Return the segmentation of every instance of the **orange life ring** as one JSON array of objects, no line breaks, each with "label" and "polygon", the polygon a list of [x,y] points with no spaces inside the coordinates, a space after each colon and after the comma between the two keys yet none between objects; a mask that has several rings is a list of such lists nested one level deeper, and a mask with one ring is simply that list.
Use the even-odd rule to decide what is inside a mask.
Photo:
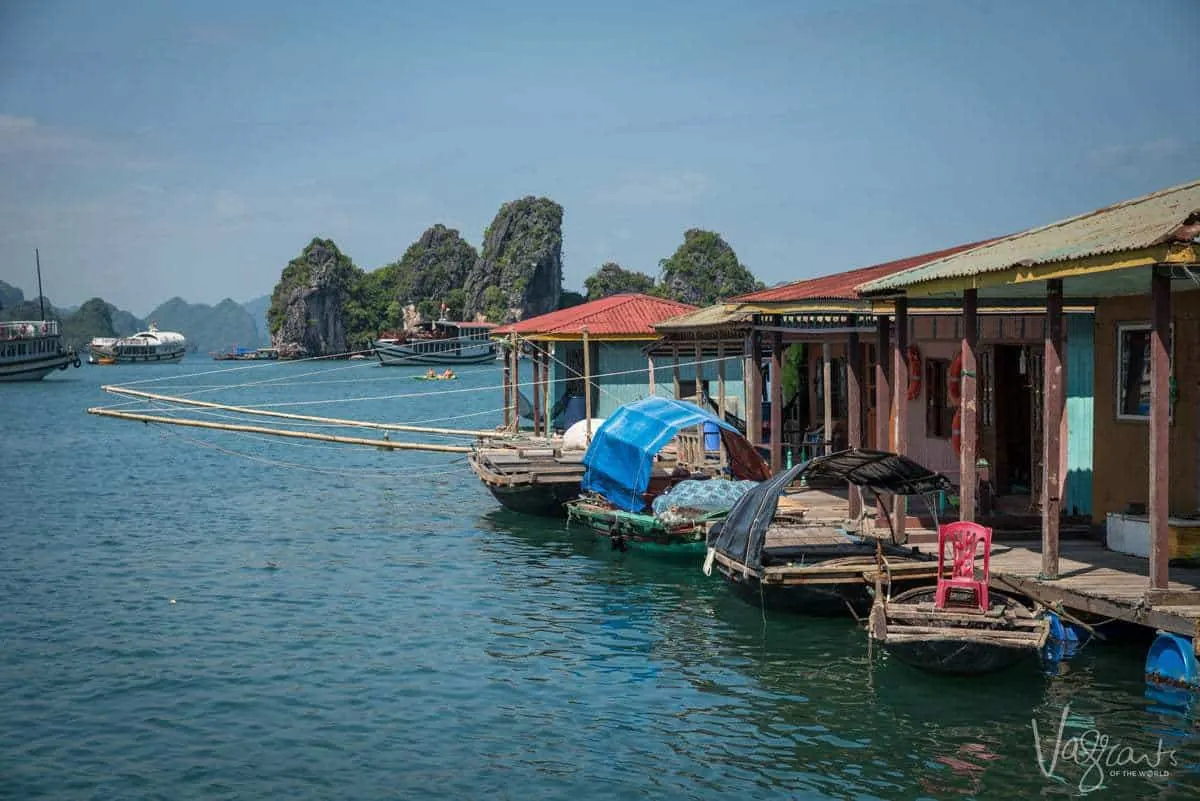
[{"label": "orange life ring", "polygon": [[957,409],[952,421],[951,438],[951,443],[956,456],[961,456],[961,408]]},{"label": "orange life ring", "polygon": [[951,363],[948,371],[947,388],[949,399],[954,405],[958,405],[961,399],[962,352],[960,351]]},{"label": "orange life ring", "polygon": [[907,354],[909,374],[909,381],[907,389],[907,400],[915,400],[920,396],[922,379],[921,374],[921,360],[919,351],[915,345],[910,345],[907,349]]}]

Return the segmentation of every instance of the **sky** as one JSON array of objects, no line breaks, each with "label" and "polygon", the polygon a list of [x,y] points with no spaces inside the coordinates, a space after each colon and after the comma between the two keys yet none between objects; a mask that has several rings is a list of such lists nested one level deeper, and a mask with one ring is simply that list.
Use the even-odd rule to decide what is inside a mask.
[{"label": "sky", "polygon": [[1032,227],[1200,177],[1200,107],[1193,94],[1200,67],[1200,3],[1195,0],[1032,2],[820,0],[644,2],[336,2],[0,1],[0,278],[35,296],[34,248],[40,248],[45,294],[61,307],[99,296],[138,315],[177,295],[193,302],[244,301],[270,292],[284,267],[315,236],[332,238],[360,267],[371,270],[398,259],[423,230],[440,221],[477,246],[501,203],[530,194],[550,197],[564,206],[564,286],[575,290],[605,260],[655,275],[692,226],[719,231],[757,277],[768,285],[851,269]]}]

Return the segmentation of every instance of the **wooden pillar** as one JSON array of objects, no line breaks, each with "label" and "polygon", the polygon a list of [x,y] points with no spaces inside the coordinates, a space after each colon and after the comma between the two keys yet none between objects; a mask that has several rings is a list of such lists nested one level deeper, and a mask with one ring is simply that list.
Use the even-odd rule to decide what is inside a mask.
[{"label": "wooden pillar", "polygon": [[[893,350],[893,366],[892,370],[895,426],[893,432],[893,449],[898,454],[907,455],[908,412],[907,389],[909,380],[907,356],[908,340],[908,327],[907,298],[901,297],[895,300],[895,334]],[[893,500],[894,519],[893,524],[897,541],[904,544],[907,540],[905,530],[907,511],[906,497],[897,494]]]},{"label": "wooden pillar", "polygon": [[[861,388],[862,354],[858,333],[853,332],[848,335],[847,346],[847,432],[848,447],[857,449],[862,447],[863,439],[862,425],[863,417],[863,409]],[[848,485],[848,510],[850,519],[857,520],[862,513],[862,499],[860,489],[853,485]],[[857,325],[857,321],[853,320],[852,325]]]},{"label": "wooden pillar", "polygon": [[831,348],[831,343],[826,341],[822,343],[822,378],[824,390],[823,397],[823,441],[821,453],[826,454],[832,451],[833,419],[833,379]]},{"label": "wooden pillar", "polygon": [[724,349],[723,342],[718,342],[717,347],[718,400],[718,415],[724,421],[726,412],[726,399]]},{"label": "wooden pillar", "polygon": [[758,333],[751,332],[745,339],[746,362],[744,374],[746,399],[745,417],[747,430],[747,437],[752,444],[761,445],[762,419],[761,415],[762,381],[761,365],[762,361],[761,346]]},{"label": "wooden pillar", "polygon": [[653,355],[649,354],[647,355],[648,371],[648,384],[649,394],[652,398],[656,394],[655,373],[655,367]]},{"label": "wooden pillar", "polygon": [[770,419],[770,449],[771,467],[773,474],[783,470],[782,408],[782,352],[783,348],[782,333],[777,331],[773,333],[772,339],[770,396],[771,400]]},{"label": "wooden pillar", "polygon": [[[891,401],[891,396],[889,380],[890,372],[889,365],[891,356],[890,349],[890,317],[883,315],[876,318],[875,369],[875,438],[877,450],[891,450],[889,426]],[[885,521],[888,511],[883,499],[877,501],[877,521]]]},{"label": "wooden pillar", "polygon": [[1170,362],[1169,353],[1171,313],[1170,273],[1157,266],[1152,273],[1151,286],[1152,311],[1149,353],[1151,368],[1151,390],[1149,432],[1149,467],[1150,591],[1168,590],[1169,528],[1169,508]]},{"label": "wooden pillar", "polygon": [[544,428],[545,435],[550,436],[553,432],[554,423],[550,401],[550,390],[552,383],[552,362],[550,349],[555,346],[548,342],[540,356],[543,365],[542,376],[542,384],[539,390],[542,395],[542,407],[545,413]]},{"label": "wooden pillar", "polygon": [[588,329],[585,325],[581,330],[582,338],[584,382],[585,416],[587,420],[585,427],[586,437],[584,441],[590,445],[592,432],[591,426],[592,412],[592,391],[590,347]]},{"label": "wooden pillar", "polygon": [[963,333],[961,345],[960,416],[960,520],[973,522],[976,518],[977,476],[977,457],[976,448],[978,425],[977,349],[978,337],[978,293],[976,289],[966,289],[963,298]]},{"label": "wooden pillar", "polygon": [[695,372],[694,401],[698,407],[702,405],[702,387],[701,383],[703,374],[702,353],[701,344],[698,337],[695,342]]},{"label": "wooden pillar", "polygon": [[542,423],[540,386],[541,382],[541,365],[540,352],[535,348],[531,355],[532,377],[532,397],[533,431],[535,437],[545,434]]},{"label": "wooden pillar", "polygon": [[1058,579],[1059,567],[1059,529],[1061,506],[1061,451],[1063,443],[1060,437],[1060,428],[1065,406],[1065,390],[1062,359],[1063,333],[1063,285],[1061,279],[1047,280],[1043,389],[1043,454],[1042,477],[1042,576],[1048,579]]},{"label": "wooden pillar", "polygon": [[520,365],[520,354],[517,336],[514,332],[511,337],[511,386],[512,429],[515,433],[520,431],[520,407],[519,403]]},{"label": "wooden pillar", "polygon": [[681,394],[679,360],[679,350],[678,346],[673,346],[672,354],[673,356],[673,398],[679,399]]},{"label": "wooden pillar", "polygon": [[503,362],[503,375],[502,384],[503,406],[503,429],[508,430],[511,426],[511,390],[510,386],[511,378],[511,359],[508,353],[505,351]]}]

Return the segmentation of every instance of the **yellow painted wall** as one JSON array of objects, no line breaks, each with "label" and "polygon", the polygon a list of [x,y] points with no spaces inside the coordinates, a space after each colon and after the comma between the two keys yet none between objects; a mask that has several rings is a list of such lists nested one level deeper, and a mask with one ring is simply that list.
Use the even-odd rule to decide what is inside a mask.
[{"label": "yellow painted wall", "polygon": [[[1149,490],[1149,434],[1147,421],[1117,420],[1116,409],[1118,323],[1149,323],[1151,310],[1149,295],[1101,300],[1097,303],[1095,319],[1095,420],[1093,521],[1103,522],[1107,513],[1123,511],[1129,502],[1147,503]],[[1174,362],[1178,393],[1170,435],[1170,513],[1185,514],[1200,509],[1200,483],[1197,478],[1200,459],[1200,290],[1173,293],[1173,320],[1175,335]]]}]

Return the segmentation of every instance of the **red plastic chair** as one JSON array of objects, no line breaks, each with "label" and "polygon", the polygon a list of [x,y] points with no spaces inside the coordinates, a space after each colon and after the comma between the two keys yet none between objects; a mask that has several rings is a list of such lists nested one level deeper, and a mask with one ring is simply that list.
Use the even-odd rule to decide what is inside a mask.
[{"label": "red plastic chair", "polygon": [[[960,521],[939,526],[938,535],[938,566],[939,570],[935,601],[935,608],[944,609],[952,589],[968,589],[974,591],[979,609],[985,612],[989,609],[988,594],[988,585],[990,574],[990,552],[992,529],[972,522]],[[944,578],[945,545],[949,541],[953,550],[953,564],[951,577]],[[980,541],[983,545],[983,561],[982,580],[975,578],[975,559]]]}]

